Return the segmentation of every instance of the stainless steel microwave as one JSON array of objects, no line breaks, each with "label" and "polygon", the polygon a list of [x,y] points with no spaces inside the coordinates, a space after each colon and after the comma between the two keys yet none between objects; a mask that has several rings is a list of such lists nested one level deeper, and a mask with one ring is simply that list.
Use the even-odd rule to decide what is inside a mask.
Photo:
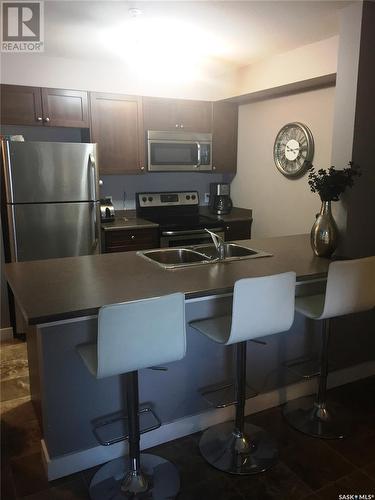
[{"label": "stainless steel microwave", "polygon": [[212,171],[212,134],[208,133],[191,133],[183,131],[151,131],[149,130],[147,134],[148,150],[148,171]]}]

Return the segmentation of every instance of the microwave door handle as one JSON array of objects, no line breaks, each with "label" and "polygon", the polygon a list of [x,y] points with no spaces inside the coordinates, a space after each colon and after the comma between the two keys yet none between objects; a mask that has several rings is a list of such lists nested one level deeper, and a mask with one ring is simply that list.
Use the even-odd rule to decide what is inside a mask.
[{"label": "microwave door handle", "polygon": [[194,166],[198,169],[201,164],[201,144],[197,141],[196,140],[197,152],[197,164]]}]

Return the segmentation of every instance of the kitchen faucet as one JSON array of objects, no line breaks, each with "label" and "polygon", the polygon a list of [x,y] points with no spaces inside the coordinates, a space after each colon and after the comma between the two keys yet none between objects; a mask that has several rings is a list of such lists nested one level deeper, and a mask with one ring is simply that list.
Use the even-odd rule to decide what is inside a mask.
[{"label": "kitchen faucet", "polygon": [[209,233],[212,239],[219,256],[219,260],[224,260],[225,258],[225,243],[222,237],[215,233],[205,228],[205,231]]}]

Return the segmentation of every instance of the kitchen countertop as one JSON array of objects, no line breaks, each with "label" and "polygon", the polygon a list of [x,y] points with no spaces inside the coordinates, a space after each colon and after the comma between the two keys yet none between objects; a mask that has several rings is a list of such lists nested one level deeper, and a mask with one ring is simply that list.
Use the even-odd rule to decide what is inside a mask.
[{"label": "kitchen countertop", "polygon": [[25,317],[29,324],[38,324],[96,314],[101,305],[153,297],[175,292],[183,292],[187,298],[232,292],[235,281],[242,278],[262,276],[294,270],[297,274],[297,279],[301,280],[325,277],[330,260],[314,256],[310,246],[310,238],[308,234],[261,239],[245,240],[239,244],[273,253],[272,257],[203,265],[171,270],[165,270],[155,264],[144,259],[133,252],[125,252],[5,264],[6,277]]},{"label": "kitchen countertop", "polygon": [[[116,210],[115,221],[109,222],[102,222],[101,225],[103,231],[110,231],[126,229],[132,229],[151,228],[158,227],[158,224],[138,217],[135,210]],[[211,217],[220,221],[226,222],[247,220],[252,219],[252,209],[244,209],[233,207],[233,208],[230,214],[220,216],[218,215],[212,214],[207,206],[200,206],[199,209],[200,214]]]},{"label": "kitchen countertop", "polygon": [[250,220],[252,217],[252,209],[245,209],[233,207],[230,213],[225,215],[218,215],[212,214],[207,206],[200,206],[200,214],[202,215],[209,216],[225,222]]},{"label": "kitchen countertop", "polygon": [[126,229],[130,229],[153,228],[160,226],[156,223],[137,217],[135,210],[116,210],[115,220],[111,222],[102,222],[101,224],[102,230],[106,231],[110,231]]}]

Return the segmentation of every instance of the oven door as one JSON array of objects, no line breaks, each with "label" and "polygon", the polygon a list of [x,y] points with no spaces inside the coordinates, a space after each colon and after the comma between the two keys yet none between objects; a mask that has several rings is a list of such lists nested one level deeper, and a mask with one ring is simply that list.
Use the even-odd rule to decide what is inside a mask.
[{"label": "oven door", "polygon": [[204,142],[196,140],[172,140],[148,139],[148,171],[208,171],[212,170],[211,153],[211,141]]},{"label": "oven door", "polygon": [[[176,231],[162,231],[160,239],[160,247],[183,247],[187,246],[207,243],[209,244],[213,243],[210,235],[205,231],[201,229],[196,230]],[[214,232],[224,239],[224,233],[222,228],[210,228],[210,230]]]}]

